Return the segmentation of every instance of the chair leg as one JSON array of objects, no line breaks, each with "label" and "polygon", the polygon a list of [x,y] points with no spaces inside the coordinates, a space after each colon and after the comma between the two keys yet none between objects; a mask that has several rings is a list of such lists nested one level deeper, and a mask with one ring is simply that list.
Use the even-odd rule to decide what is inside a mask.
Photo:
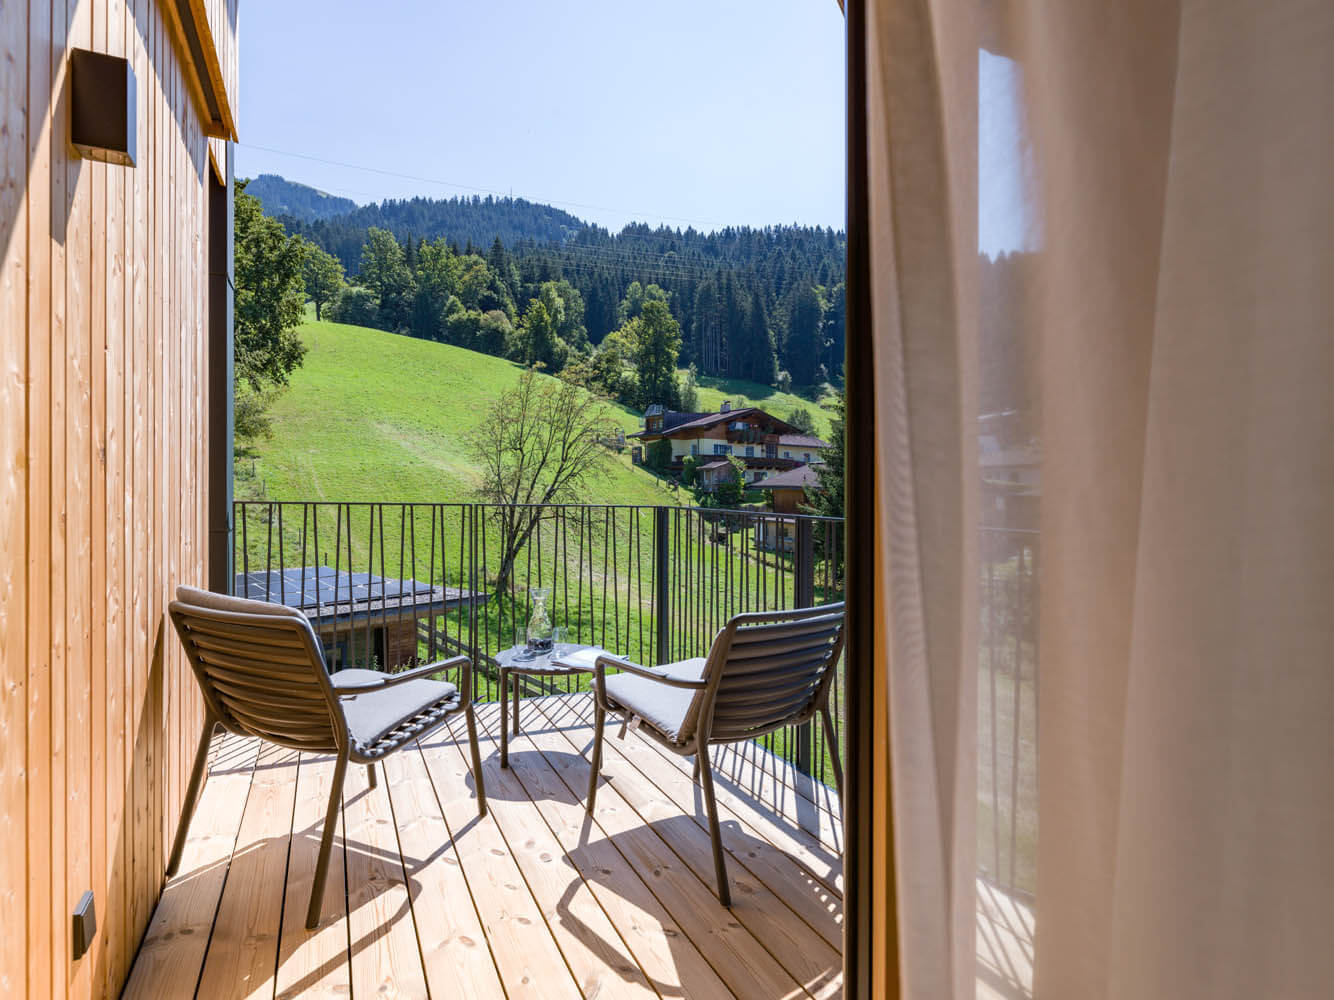
[{"label": "chair leg", "polygon": [[372,790],[378,787],[375,765],[373,763],[366,765],[367,770],[369,786]]},{"label": "chair leg", "polygon": [[700,763],[699,754],[697,751],[694,761],[692,775],[692,783],[698,783],[700,775]]},{"label": "chair leg", "polygon": [[349,759],[344,755],[340,755],[335,768],[321,840],[314,880],[306,920],[306,929],[315,929],[319,924],[332,844],[336,829],[338,811],[341,803],[344,781]]},{"label": "chair leg", "polygon": [[837,738],[829,709],[826,705],[821,711],[821,715],[828,748],[830,753],[839,797],[841,806],[843,801],[844,789],[844,778]]},{"label": "chair leg", "polygon": [[713,786],[712,767],[705,747],[697,757],[700,768],[704,796],[709,824],[715,865],[719,899],[724,907],[731,907],[730,890],[721,840]]},{"label": "chair leg", "polygon": [[206,714],[190,777],[182,806],[182,811],[166,872],[168,876],[174,875],[179,867],[187,837],[189,826],[200,795],[206,771],[208,751],[217,721],[210,715]]},{"label": "chair leg", "polygon": [[591,816],[594,811],[595,801],[602,756],[602,748],[606,714],[601,705],[595,705],[594,744],[590,764],[590,771],[588,792],[586,800],[586,811]]},{"label": "chair leg", "polygon": [[465,710],[465,718],[470,747],[473,774],[478,802],[479,816],[485,817],[487,810],[487,805],[473,705],[470,700]]}]

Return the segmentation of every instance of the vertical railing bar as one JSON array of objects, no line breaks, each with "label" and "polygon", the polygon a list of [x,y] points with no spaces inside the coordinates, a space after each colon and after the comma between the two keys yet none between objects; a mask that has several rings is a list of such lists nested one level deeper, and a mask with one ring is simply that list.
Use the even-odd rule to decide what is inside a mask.
[{"label": "vertical railing bar", "polygon": [[1025,547],[1021,539],[1017,547],[1015,582],[1015,616],[1014,627],[1015,637],[1013,699],[1014,708],[1011,769],[1010,842],[1010,886],[1018,885],[1017,870],[1017,827],[1019,759],[1021,717],[1022,659],[1023,584]]},{"label": "vertical railing bar", "polygon": [[[333,640],[335,657],[338,653],[339,631],[338,599],[341,582],[342,530],[343,506],[339,504],[335,506],[336,514],[336,525],[334,575],[333,615]],[[346,665],[340,660],[338,664],[340,668]]]},{"label": "vertical railing bar", "polygon": [[628,652],[621,644],[619,628],[619,605],[620,599],[616,512],[615,508],[608,507],[608,519],[610,523],[610,533],[611,557],[610,561],[612,573],[613,613],[615,652],[620,653]]},{"label": "vertical railing bar", "polygon": [[[322,595],[319,570],[320,565],[319,546],[318,511],[318,504],[308,501],[304,506],[309,517],[311,534],[313,541],[313,555],[311,559],[313,563],[315,578],[314,584],[316,619],[322,624]],[[305,574],[304,567],[307,558],[303,542],[303,575],[302,582],[304,603]],[[304,528],[305,513],[303,514],[303,532]],[[323,645],[322,637],[317,634],[317,638],[321,638],[321,645]]]},{"label": "vertical railing bar", "polygon": [[286,605],[285,585],[286,581],[285,571],[287,567],[285,559],[284,530],[283,513],[284,503],[278,502],[277,507],[279,568],[280,594],[280,603]]},{"label": "vertical railing bar", "polygon": [[[245,598],[249,598],[250,594],[248,535],[248,504],[243,502],[241,506],[241,561],[243,568],[242,574],[244,593]],[[231,590],[235,592],[235,583],[233,579]]]},{"label": "vertical railing bar", "polygon": [[266,506],[267,513],[266,558],[265,563],[266,569],[264,591],[264,599],[267,603],[272,601],[272,545],[273,523],[273,505],[270,501]]},{"label": "vertical railing bar", "polygon": [[993,847],[994,877],[1000,883],[1002,858],[1000,846],[1000,830],[1001,818],[999,794],[998,719],[996,638],[997,622],[995,602],[995,583],[994,540],[984,534],[986,554],[985,559],[987,578],[987,616],[990,723]]},{"label": "vertical railing bar", "polygon": [[[410,616],[412,640],[411,653],[408,659],[408,666],[415,666],[418,661],[419,642],[417,637],[418,607],[418,587],[415,545],[415,528],[416,504],[405,504],[401,513],[400,534],[400,579],[411,582],[411,611]],[[404,574],[404,553],[403,549],[404,521],[407,521],[408,549],[411,560],[411,573]],[[398,618],[397,624],[400,634],[403,634],[402,625],[403,599],[400,587]],[[428,606],[432,602],[434,586],[428,575],[427,585],[429,589],[427,594]]]},{"label": "vertical railing bar", "polygon": [[577,625],[572,624],[577,620],[571,616],[569,608],[569,564],[568,523],[569,509],[568,505],[562,505],[558,519],[559,531],[556,541],[559,563],[561,567],[561,581],[563,614],[567,629],[571,630],[571,638],[576,642],[580,641]]},{"label": "vertical railing bar", "polygon": [[607,630],[606,626],[607,616],[607,601],[609,572],[608,559],[608,542],[606,531],[609,520],[609,510],[604,506],[603,511],[604,518],[602,544],[602,600],[600,621],[601,639],[601,645],[606,649]]}]

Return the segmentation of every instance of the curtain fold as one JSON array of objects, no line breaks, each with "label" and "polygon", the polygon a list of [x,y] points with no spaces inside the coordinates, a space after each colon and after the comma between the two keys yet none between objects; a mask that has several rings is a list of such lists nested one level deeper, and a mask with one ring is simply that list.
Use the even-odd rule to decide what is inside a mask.
[{"label": "curtain fold", "polygon": [[897,946],[878,951],[878,987],[910,997],[1309,997],[1329,995],[1334,976],[1326,913],[1334,880],[1334,367],[1334,4],[1305,0],[1095,3],[1091,0],[867,0],[867,115],[873,357],[876,380],[876,783],[888,837],[876,847],[896,876]]}]

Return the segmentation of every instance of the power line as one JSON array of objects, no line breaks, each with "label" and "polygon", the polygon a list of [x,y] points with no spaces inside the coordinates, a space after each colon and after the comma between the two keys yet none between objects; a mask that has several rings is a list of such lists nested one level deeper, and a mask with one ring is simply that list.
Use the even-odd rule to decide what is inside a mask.
[{"label": "power line", "polygon": [[[494,189],[340,161],[333,160],[308,154],[250,143],[236,143],[243,148],[305,160],[312,162],[444,187],[503,198],[512,198],[511,194]],[[578,208],[593,211],[618,213],[633,217],[637,215],[691,224],[725,228],[730,224],[714,220],[706,220],[563,200],[537,197],[529,199],[535,203]]]}]

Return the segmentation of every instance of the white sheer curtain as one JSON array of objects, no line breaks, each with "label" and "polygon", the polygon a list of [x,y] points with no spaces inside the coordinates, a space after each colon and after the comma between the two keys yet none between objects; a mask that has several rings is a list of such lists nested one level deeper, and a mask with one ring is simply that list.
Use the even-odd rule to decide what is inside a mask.
[{"label": "white sheer curtain", "polygon": [[1322,997],[1334,990],[1329,908],[1334,891],[1334,65],[1334,5],[1325,0],[1014,0],[867,0],[868,119],[877,467],[878,864],[894,867],[894,940],[879,939],[878,982],[911,997]]}]

